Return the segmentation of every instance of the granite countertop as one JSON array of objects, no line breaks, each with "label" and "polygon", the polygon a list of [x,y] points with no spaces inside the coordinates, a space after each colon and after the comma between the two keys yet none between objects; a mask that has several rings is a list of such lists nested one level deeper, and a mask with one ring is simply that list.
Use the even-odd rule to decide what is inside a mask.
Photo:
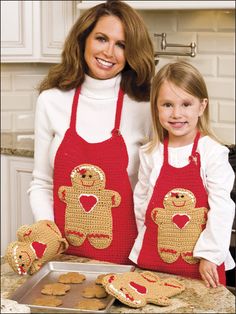
[{"label": "granite countertop", "polygon": [[34,155],[34,135],[31,131],[31,133],[27,132],[29,133],[1,133],[1,154],[17,156],[26,157],[33,157]]},{"label": "granite countertop", "polygon": [[[186,290],[182,293],[172,298],[172,305],[165,307],[161,307],[156,305],[150,304],[147,305],[141,309],[134,309],[124,305],[116,300],[110,309],[110,313],[235,313],[235,296],[226,288],[222,286],[215,288],[206,288],[202,281],[198,280],[188,279],[182,277],[160,273],[156,273],[162,278],[175,277],[186,285]],[[8,264],[4,262],[4,258],[2,258],[1,273],[1,297],[4,298],[10,299],[12,293],[26,281],[29,276],[20,276],[13,272]],[[54,260],[62,261],[90,263],[99,262],[85,258],[82,258],[74,256],[61,254]],[[47,311],[32,308],[31,313],[59,313],[59,311],[49,310],[51,311],[45,310]],[[135,271],[141,271],[137,267]]]}]

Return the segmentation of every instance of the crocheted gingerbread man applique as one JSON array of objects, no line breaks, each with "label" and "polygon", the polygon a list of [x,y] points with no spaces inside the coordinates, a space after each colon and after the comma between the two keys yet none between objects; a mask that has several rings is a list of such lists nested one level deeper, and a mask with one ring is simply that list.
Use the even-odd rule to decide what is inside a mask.
[{"label": "crocheted gingerbread man applique", "polygon": [[180,293],[185,290],[185,285],[179,281],[174,278],[161,279],[154,273],[147,271],[142,272],[128,272],[121,274],[114,274],[108,275],[104,277],[102,283],[105,288],[107,292],[116,298],[123,303],[133,308],[139,308],[144,306],[148,303],[156,304],[162,306],[167,306],[171,304],[170,297],[174,296]]},{"label": "crocheted gingerbread man applique", "polygon": [[59,198],[66,203],[65,226],[65,235],[69,243],[74,246],[81,246],[85,240],[87,238],[92,246],[98,249],[103,249],[108,247],[112,241],[112,214],[111,209],[114,207],[118,207],[121,201],[120,194],[116,191],[105,189],[106,181],[105,174],[102,169],[97,166],[89,164],[81,164],[73,169],[71,173],[71,178],[72,186],[61,186],[58,191]]},{"label": "crocheted gingerbread man applique", "polygon": [[176,261],[180,255],[187,263],[192,264],[198,263],[198,259],[193,257],[193,250],[203,228],[203,226],[206,222],[208,209],[204,207],[199,208],[195,208],[196,203],[196,199],[193,193],[186,189],[182,189],[174,189],[170,191],[165,195],[163,203],[165,208],[154,208],[151,213],[152,219],[158,226],[158,242],[157,244],[158,252],[163,261],[168,263],[172,263]]}]

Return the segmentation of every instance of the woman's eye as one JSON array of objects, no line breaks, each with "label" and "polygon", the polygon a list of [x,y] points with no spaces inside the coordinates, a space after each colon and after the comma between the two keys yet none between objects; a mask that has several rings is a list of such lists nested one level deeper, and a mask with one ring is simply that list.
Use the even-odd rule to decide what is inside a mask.
[{"label": "woman's eye", "polygon": [[184,108],[185,107],[187,107],[191,106],[191,103],[183,103]]},{"label": "woman's eye", "polygon": [[106,40],[103,36],[99,36],[95,38],[97,39],[97,40],[101,42],[105,42]]},{"label": "woman's eye", "polygon": [[117,43],[117,46],[122,49],[125,49],[125,44],[120,42],[121,43]]}]

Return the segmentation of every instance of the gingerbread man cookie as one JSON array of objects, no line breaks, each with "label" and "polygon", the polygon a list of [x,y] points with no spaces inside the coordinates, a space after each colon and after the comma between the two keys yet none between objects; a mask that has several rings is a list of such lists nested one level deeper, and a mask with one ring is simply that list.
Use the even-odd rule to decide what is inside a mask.
[{"label": "gingerbread man cookie", "polygon": [[172,303],[169,298],[180,293],[185,290],[185,286],[179,281],[173,278],[169,278],[161,280],[157,275],[148,271],[139,273],[137,272],[129,272],[121,274],[115,274],[104,277],[103,281],[103,285],[108,293],[112,295],[120,301],[125,304],[131,307],[136,308],[142,307],[149,303],[166,306]]},{"label": "gingerbread man cookie", "polygon": [[120,194],[115,191],[105,189],[106,180],[105,175],[102,169],[94,165],[88,164],[81,164],[73,169],[71,173],[71,178],[72,186],[61,186],[58,191],[59,198],[66,203],[65,226],[65,235],[69,243],[74,246],[81,246],[85,240],[87,238],[92,246],[98,249],[103,249],[108,247],[112,241],[112,215],[111,208],[119,206],[121,199]]},{"label": "gingerbread man cookie", "polygon": [[154,208],[151,213],[153,221],[158,225],[158,241],[157,245],[159,254],[163,261],[167,263],[173,263],[181,256],[188,264],[194,264],[198,262],[198,259],[194,258],[192,253],[195,245],[202,231],[202,227],[206,222],[208,209],[204,207],[199,208],[195,208],[196,203],[196,199],[193,193],[186,189],[173,189],[166,194],[163,203],[165,208]]}]

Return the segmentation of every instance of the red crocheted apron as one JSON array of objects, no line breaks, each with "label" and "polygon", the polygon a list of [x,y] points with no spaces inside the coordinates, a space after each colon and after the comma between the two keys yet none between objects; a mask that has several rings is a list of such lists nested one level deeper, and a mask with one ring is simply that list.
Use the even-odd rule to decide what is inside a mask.
[{"label": "red crocheted apron", "polygon": [[129,264],[128,256],[137,235],[137,232],[133,207],[133,194],[127,171],[128,161],[128,155],[125,143],[119,129],[124,95],[122,90],[119,91],[116,110],[115,125],[110,138],[104,141],[97,143],[89,143],[79,136],[76,131],[76,115],[80,91],[79,87],[75,93],[73,101],[70,125],[56,154],[54,166],[54,211],[55,221],[60,230],[70,244],[67,253],[73,255],[84,256],[90,258],[122,264]]},{"label": "red crocheted apron", "polygon": [[[146,214],[145,221],[146,229],[141,250],[138,259],[138,266],[144,268],[200,279],[199,268],[199,261],[193,257],[193,249],[202,231],[205,227],[207,219],[208,203],[208,197],[200,175],[200,154],[196,152],[200,133],[198,132],[195,138],[188,166],[180,168],[175,168],[168,163],[168,137],[164,141],[164,162],[154,188],[153,194],[150,200]],[[225,284],[225,280],[224,263],[218,269],[221,284]]]}]

